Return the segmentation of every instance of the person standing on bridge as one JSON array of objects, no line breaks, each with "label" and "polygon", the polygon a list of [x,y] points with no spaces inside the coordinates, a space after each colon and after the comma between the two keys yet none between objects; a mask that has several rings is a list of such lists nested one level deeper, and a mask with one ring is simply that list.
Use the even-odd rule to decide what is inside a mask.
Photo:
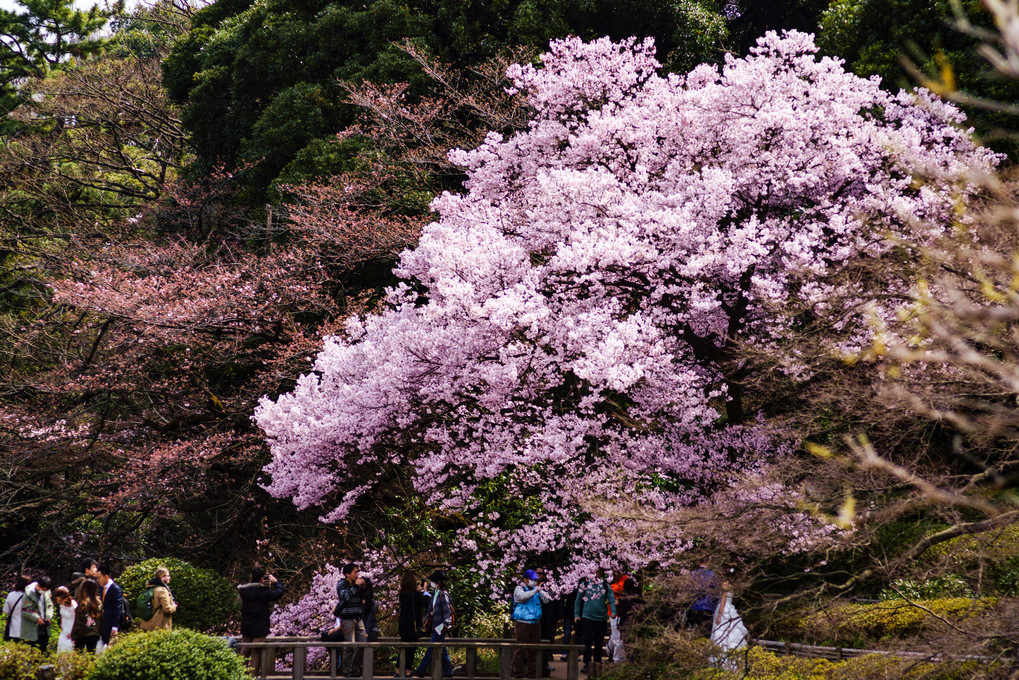
[{"label": "person standing on bridge", "polygon": [[[338,608],[338,617],[341,621],[341,628],[345,642],[367,642],[367,635],[364,622],[365,610],[365,601],[368,594],[367,585],[365,579],[361,578],[359,567],[353,563],[346,563],[343,568],[343,577],[337,582]],[[344,676],[349,678],[352,674],[355,655],[355,650],[351,648],[345,648],[342,657],[342,671]]]},{"label": "person standing on bridge", "polygon": [[595,667],[593,675],[600,675],[605,637],[608,619],[613,616],[616,608],[616,601],[611,588],[605,577],[604,569],[598,567],[595,578],[586,577],[580,582],[574,608],[575,623],[581,626],[584,647],[582,672],[588,672],[593,663]]},{"label": "person standing on bridge", "polygon": [[[265,642],[270,630],[270,621],[273,603],[283,596],[283,587],[273,574],[267,575],[262,567],[254,566],[251,571],[251,582],[237,586],[241,604],[241,630],[242,642]],[[260,677],[262,669],[262,650],[244,649],[244,654],[247,658],[254,678]]]},{"label": "person standing on bridge", "polygon": [[[433,591],[430,609],[426,616],[425,623],[426,629],[431,631],[430,643],[444,641],[450,629],[454,622],[455,616],[450,596],[445,587],[445,574],[441,571],[435,571],[429,577]],[[429,646],[415,673],[417,677],[431,676],[430,667],[434,648]],[[453,676],[453,669],[447,648],[441,647],[441,655],[442,675],[447,676]]]},{"label": "person standing on bridge", "polygon": [[[543,591],[539,576],[534,570],[526,570],[523,575],[523,582],[516,586],[513,595],[513,608],[511,617],[514,622],[515,643],[537,644],[542,642],[541,630],[542,606],[551,599]],[[512,663],[512,675],[519,677],[525,677],[525,666],[527,667],[526,676],[532,676],[536,674],[538,657],[537,650],[516,649],[514,653]]]}]

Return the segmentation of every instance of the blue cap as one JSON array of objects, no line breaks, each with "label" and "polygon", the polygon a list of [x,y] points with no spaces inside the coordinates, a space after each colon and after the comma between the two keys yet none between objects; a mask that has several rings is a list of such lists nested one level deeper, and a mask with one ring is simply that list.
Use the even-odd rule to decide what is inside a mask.
[{"label": "blue cap", "polygon": [[533,570],[528,569],[524,573],[524,578],[531,580],[540,580],[538,574]]}]

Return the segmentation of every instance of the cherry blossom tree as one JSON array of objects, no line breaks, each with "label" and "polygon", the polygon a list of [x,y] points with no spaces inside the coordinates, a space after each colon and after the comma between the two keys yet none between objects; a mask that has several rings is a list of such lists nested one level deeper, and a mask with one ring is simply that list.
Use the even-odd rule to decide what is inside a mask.
[{"label": "cherry blossom tree", "polygon": [[[527,130],[508,136],[492,132],[478,148],[449,155],[469,174],[464,193],[444,193],[431,204],[440,217],[425,228],[417,248],[403,253],[385,311],[348,322],[344,335],[328,338],[312,369],[291,393],[263,400],[254,417],[272,444],[270,492],[303,508],[322,507],[327,524],[348,518],[361,498],[405,474],[428,502],[460,522],[457,549],[472,554],[480,574],[527,557],[573,563],[578,573],[594,563],[668,561],[693,537],[680,531],[664,536],[625,531],[626,517],[599,516],[587,499],[631,499],[658,510],[693,504],[788,453],[788,443],[753,414],[765,404],[744,389],[755,366],[741,349],[749,345],[779,352],[811,317],[834,318],[830,351],[858,348],[870,339],[865,315],[889,315],[909,296],[908,259],[902,257],[901,236],[921,244],[957,223],[956,208],[977,190],[972,178],[991,172],[996,158],[970,142],[957,109],[925,93],[889,95],[872,82],[847,73],[836,59],[818,59],[811,35],[793,32],[763,37],[748,57],[696,68],[687,75],[659,75],[652,41],[555,41],[539,66],[515,66],[507,73],[535,110]],[[898,261],[900,277],[874,282],[851,275],[858,262]],[[804,378],[810,367],[787,352],[781,366],[791,378]],[[493,511],[493,496],[511,510]]]}]

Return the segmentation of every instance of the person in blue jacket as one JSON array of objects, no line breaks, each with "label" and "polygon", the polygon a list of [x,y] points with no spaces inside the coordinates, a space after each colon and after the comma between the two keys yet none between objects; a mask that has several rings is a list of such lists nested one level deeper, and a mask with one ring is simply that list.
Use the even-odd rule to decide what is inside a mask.
[{"label": "person in blue jacket", "polygon": [[[550,598],[543,590],[543,586],[537,573],[529,569],[523,573],[523,582],[514,588],[511,618],[514,622],[514,638],[517,643],[537,644],[542,642],[541,632],[542,604],[549,602]],[[537,651],[518,649],[514,653],[512,663],[512,674],[517,677],[534,676],[537,669]],[[530,670],[525,671],[525,666]]]}]

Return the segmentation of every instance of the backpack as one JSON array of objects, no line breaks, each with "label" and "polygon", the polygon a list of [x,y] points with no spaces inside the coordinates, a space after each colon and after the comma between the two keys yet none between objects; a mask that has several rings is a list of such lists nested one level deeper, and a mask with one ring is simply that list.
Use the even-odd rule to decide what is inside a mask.
[{"label": "backpack", "polygon": [[151,620],[153,613],[152,605],[154,594],[154,587],[149,587],[138,596],[135,603],[134,612],[135,618],[145,621]]},{"label": "backpack", "polygon": [[122,593],[121,597],[122,599],[122,611],[120,621],[118,627],[118,631],[122,633],[130,630],[133,626],[133,618],[131,614],[130,604],[126,596]]}]

